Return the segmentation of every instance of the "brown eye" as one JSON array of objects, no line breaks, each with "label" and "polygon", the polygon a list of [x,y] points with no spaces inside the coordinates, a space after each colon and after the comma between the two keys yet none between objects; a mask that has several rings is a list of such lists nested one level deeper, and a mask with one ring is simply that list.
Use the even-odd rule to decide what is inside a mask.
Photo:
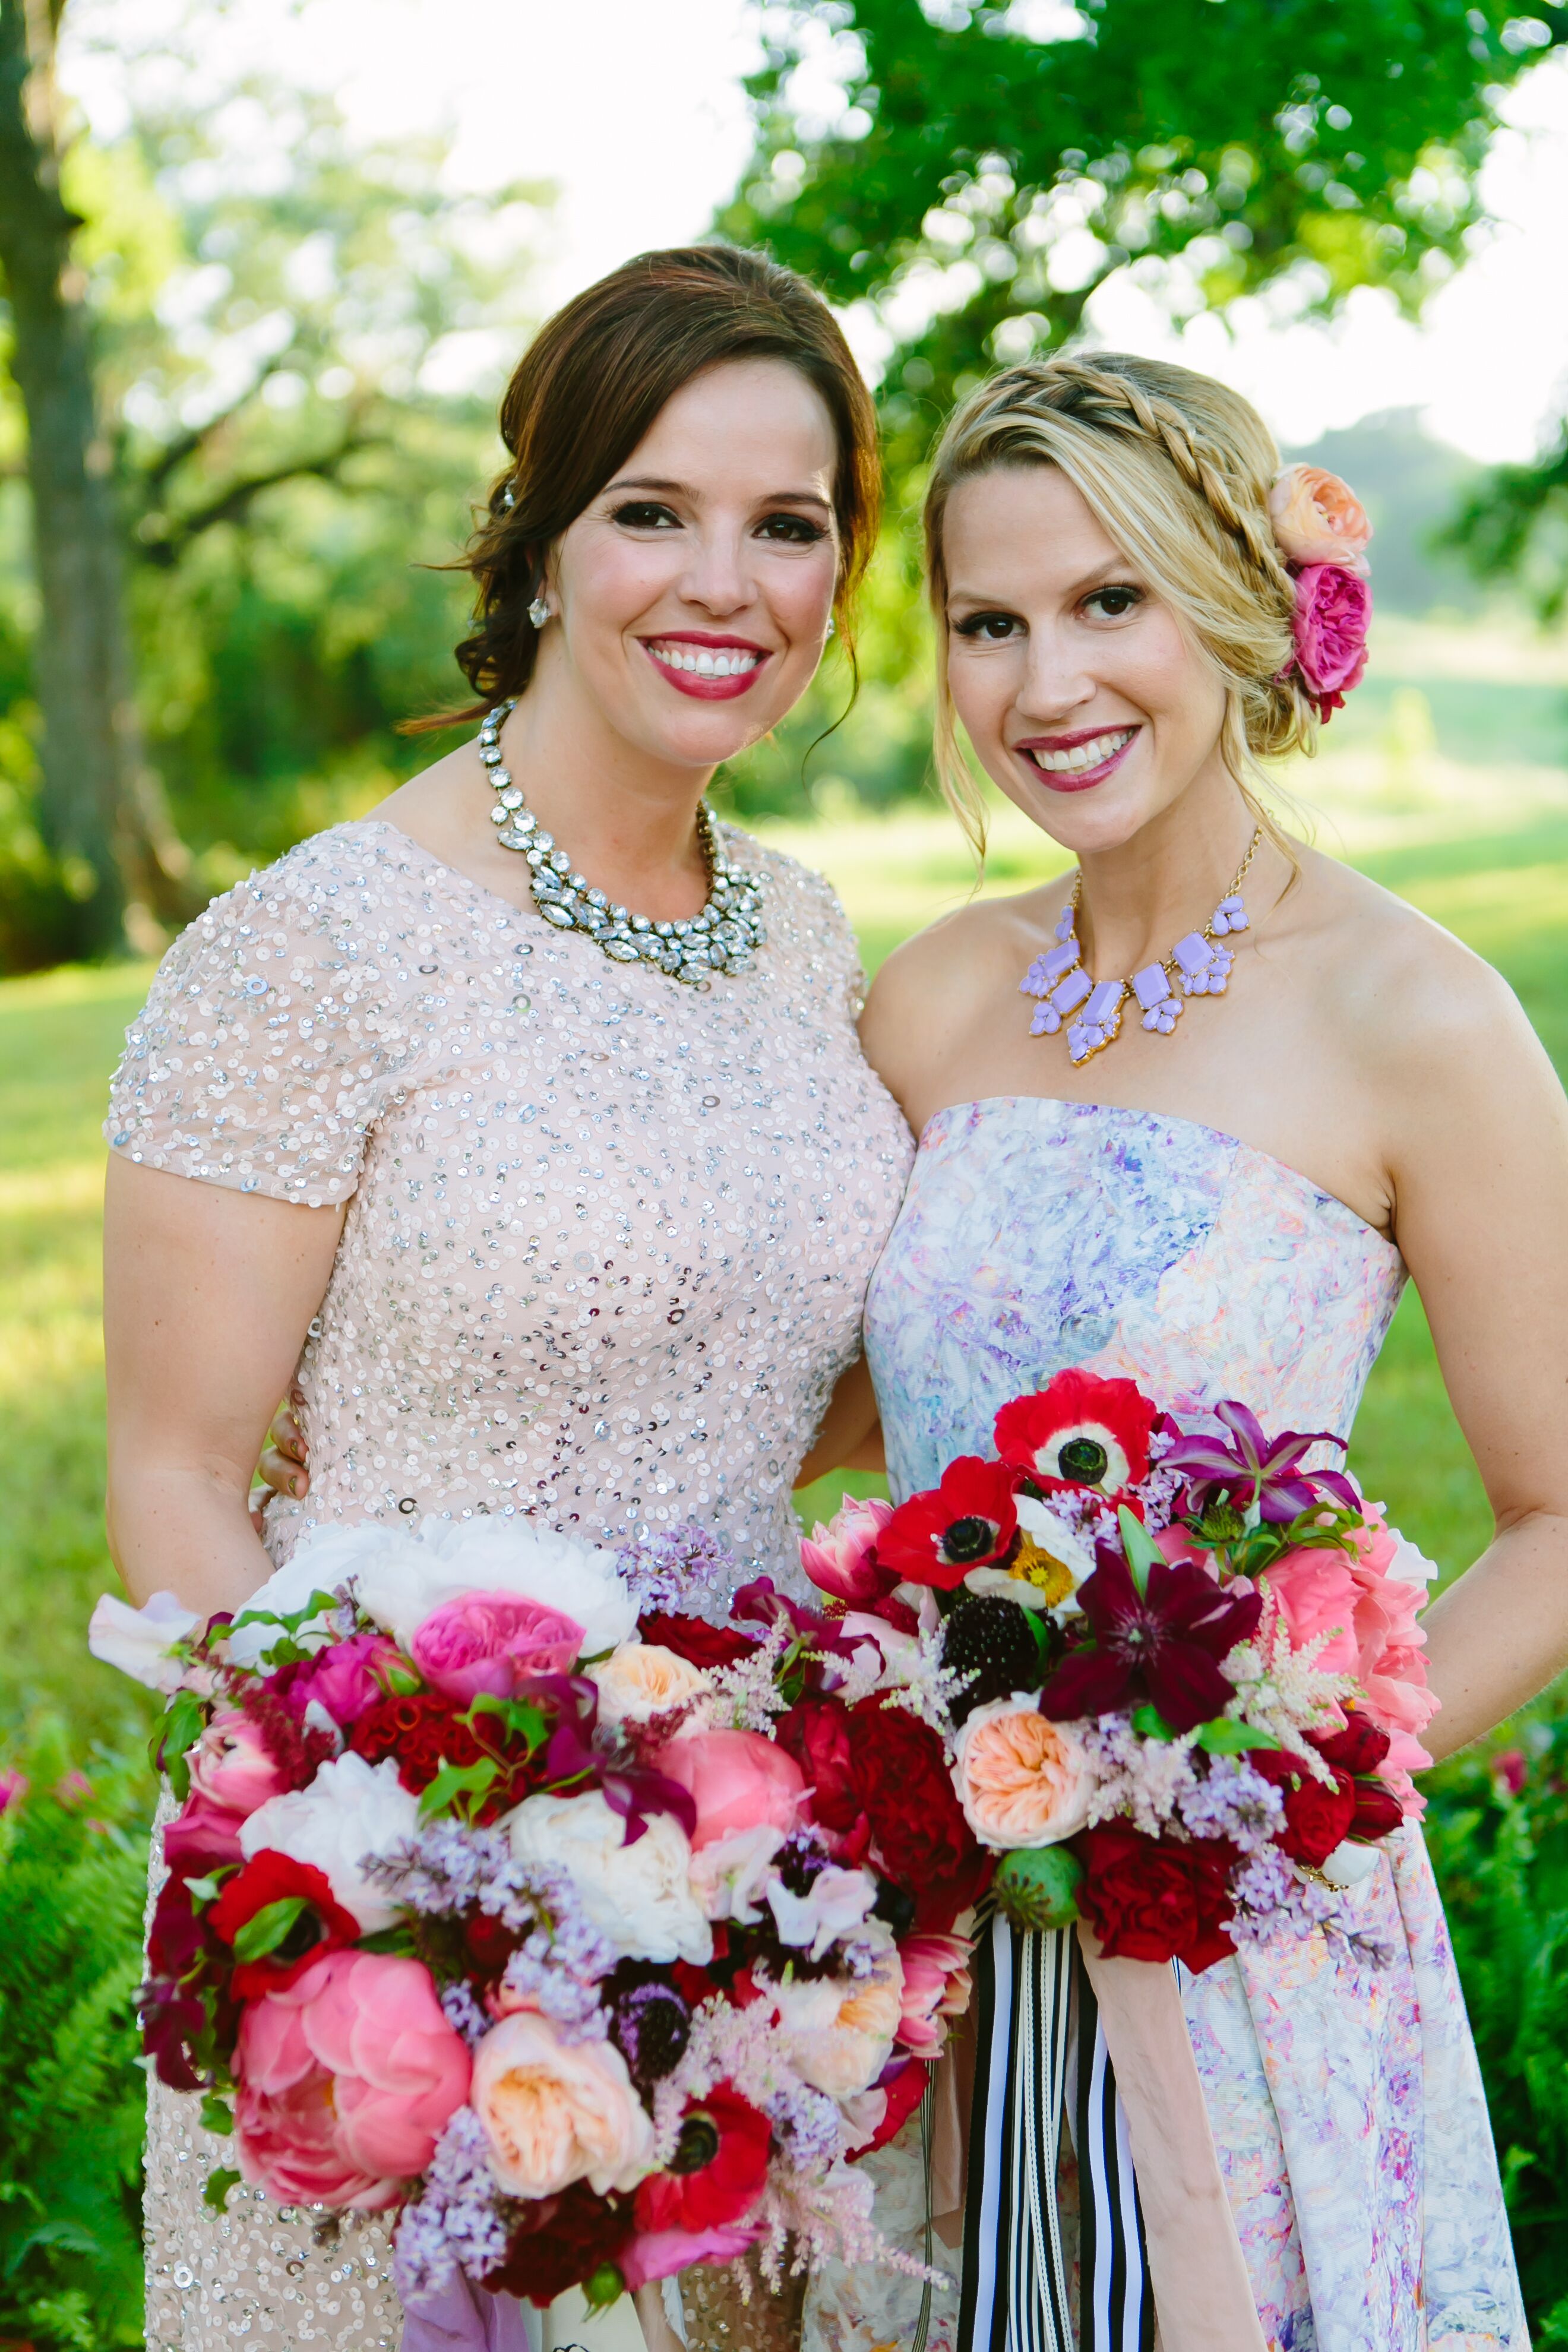
[{"label": "brown eye", "polygon": [[1143,600],[1142,592],[1129,585],[1116,584],[1107,586],[1091,593],[1085,601],[1087,609],[1099,612],[1101,617],[1121,618],[1134,610]]},{"label": "brown eye", "polygon": [[635,530],[654,530],[665,528],[679,528],[679,519],[668,507],[655,502],[637,501],[619,506],[612,511],[612,519],[617,525]]},{"label": "brown eye", "polygon": [[973,642],[995,643],[1005,642],[1020,632],[1021,625],[1015,616],[1000,613],[982,613],[968,617],[955,625],[955,634]]}]

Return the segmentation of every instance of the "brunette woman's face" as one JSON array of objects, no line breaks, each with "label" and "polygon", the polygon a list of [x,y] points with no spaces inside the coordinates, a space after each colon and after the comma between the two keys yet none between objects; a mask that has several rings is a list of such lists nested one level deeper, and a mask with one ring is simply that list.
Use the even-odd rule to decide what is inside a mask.
[{"label": "brunette woman's face", "polygon": [[958,486],[949,499],[942,541],[948,583],[948,661],[953,702],[980,759],[997,786],[1037,824],[1077,856],[1120,846],[1203,778],[1220,772],[1225,694],[1219,677],[1152,586],[1116,548],[1074,484],[1054,465],[1003,467]]},{"label": "brunette woman's face", "polygon": [[801,697],[816,668],[827,630],[840,554],[832,496],[838,453],[833,422],[823,397],[802,373],[783,360],[721,362],[693,379],[672,397],[613,479],[556,543],[547,594],[556,613],[541,643],[541,677],[564,663],[617,734],[644,752],[671,764],[708,767],[732,756],[773,728]]}]

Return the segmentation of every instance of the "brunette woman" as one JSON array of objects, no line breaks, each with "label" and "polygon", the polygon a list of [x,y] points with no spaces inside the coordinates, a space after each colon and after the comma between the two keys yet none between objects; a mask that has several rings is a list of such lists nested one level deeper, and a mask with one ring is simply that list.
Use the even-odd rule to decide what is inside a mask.
[{"label": "brunette woman", "polygon": [[[612,1541],[698,1519],[785,1585],[799,1578],[790,1492],[839,1373],[856,1354],[866,1282],[897,1212],[910,1150],[903,1118],[858,1052],[858,966],[843,913],[820,878],[709,817],[702,796],[715,768],[778,723],[810,682],[835,617],[845,629],[875,526],[879,475],[870,400],[830,312],[801,280],[752,254],[708,247],[644,256],[580,296],[545,326],[511,380],[500,417],[509,457],[471,549],[479,626],[458,650],[482,730],[359,822],[331,827],[218,900],[168,954],[113,1088],[107,1229],[111,1544],[133,1595],[166,1587],[201,1611],[238,1608],[312,1522],[520,1512]],[[148,2172],[149,2345],[200,2352],[236,2343],[393,2352],[402,2331],[383,2225],[368,2219],[331,2242],[243,2185],[215,2212],[201,2185],[226,2151],[201,2130],[196,2100],[153,2086]],[[274,1503],[259,1539],[246,1507],[252,1468],[278,1397],[296,1384],[312,1491]],[[687,2307],[694,2341],[770,2344],[799,2323],[782,2305],[705,2317],[710,2273]]]}]

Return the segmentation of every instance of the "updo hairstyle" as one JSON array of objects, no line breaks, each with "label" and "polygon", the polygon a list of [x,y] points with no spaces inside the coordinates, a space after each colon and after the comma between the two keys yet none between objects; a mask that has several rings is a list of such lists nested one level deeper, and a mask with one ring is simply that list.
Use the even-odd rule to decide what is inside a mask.
[{"label": "updo hairstyle", "polygon": [[924,512],[929,588],[937,625],[938,694],[936,759],[942,787],[977,851],[984,849],[984,803],[957,740],[948,675],[944,523],[954,487],[1004,467],[1056,465],[1075,486],[1109,536],[1141,570],[1219,673],[1226,693],[1221,753],[1248,803],[1272,836],[1279,835],[1249,782],[1258,758],[1315,749],[1319,717],[1291,666],[1296,590],[1269,520],[1268,496],[1279,469],[1279,450],[1251,404],[1216,380],[1178,365],[1112,352],[1020,363],[979,386],[956,409],[938,444]]},{"label": "updo hairstyle", "polygon": [[533,673],[540,636],[527,609],[542,592],[549,548],[616,475],[673,395],[702,372],[723,362],[780,359],[795,368],[820,393],[833,421],[838,453],[832,496],[842,547],[834,605],[841,637],[852,650],[851,607],[875,540],[882,492],[876,422],[869,394],[833,312],[803,278],[756,252],[716,244],[645,253],[625,264],[572,299],[545,323],[517,366],[502,401],[499,429],[512,459],[490,489],[487,514],[466,550],[465,565],[477,583],[476,628],[456,649],[456,659],[480,701],[436,723],[469,719],[526,690]]}]

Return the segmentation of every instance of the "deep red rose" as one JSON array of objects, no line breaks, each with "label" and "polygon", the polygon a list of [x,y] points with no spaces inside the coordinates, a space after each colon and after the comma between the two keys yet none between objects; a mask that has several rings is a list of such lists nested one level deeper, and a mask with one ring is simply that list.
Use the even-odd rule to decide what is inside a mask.
[{"label": "deep red rose", "polygon": [[805,1696],[776,1722],[776,1741],[800,1764],[811,1791],[811,1817],[828,1830],[842,1832],[852,1829],[861,1808],[855,1786],[849,1713],[842,1702],[833,1696]]},{"label": "deep red rose", "polygon": [[753,1653],[761,1645],[731,1626],[715,1626],[693,1616],[656,1611],[640,1617],[638,1630],[644,1642],[663,1646],[701,1669],[733,1664]]},{"label": "deep red rose", "polygon": [[947,1466],[938,1488],[915,1495],[897,1508],[877,1539],[878,1564],[908,1580],[944,1591],[954,1591],[973,1569],[996,1562],[1010,1549],[1017,1530],[1013,1474],[1002,1464],[963,1455]]},{"label": "deep red rose", "polygon": [[1401,1825],[1405,1817],[1403,1806],[1398,1797],[1380,1780],[1369,1776],[1354,1781],[1355,1807],[1348,1834],[1358,1841],[1374,1842],[1388,1835]]},{"label": "deep red rose", "polygon": [[688,2106],[678,2158],[700,2158],[689,2168],[649,2175],[637,2189],[634,2206],[637,2230],[644,2233],[676,2230],[693,2234],[737,2221],[751,2212],[765,2187],[773,2127],[768,2118],[738,2095],[727,2083]]},{"label": "deep red rose", "polygon": [[1056,1375],[1043,1391],[1005,1403],[994,1419],[994,1439],[1001,1459],[1049,1492],[1076,1486],[1118,1495],[1140,1483],[1148,1474],[1150,1436],[1155,1422],[1155,1408],[1131,1380],[1101,1378],[1070,1367]]},{"label": "deep red rose", "polygon": [[1238,1856],[1227,1841],[1203,1839],[1185,1845],[1163,1844],[1122,1822],[1109,1822],[1086,1831],[1074,1845],[1086,1868],[1078,1900],[1107,1955],[1163,1963],[1177,1958],[1196,1973],[1235,1950],[1226,1927],[1234,1910],[1227,1881]]},{"label": "deep red rose", "polygon": [[973,1837],[955,1796],[940,1738],[931,1728],[902,1707],[886,1707],[876,1694],[849,1709],[853,1787],[881,1858],[883,1872],[916,1899],[915,1925],[924,1932],[946,1932],[958,1914],[977,1899],[988,1882],[994,1859]]},{"label": "deep red rose", "polygon": [[503,1767],[475,1816],[480,1823],[489,1823],[521,1801],[541,1777],[543,1763],[531,1761],[521,1743],[505,1732],[497,1717],[486,1718],[483,1738],[458,1717],[466,1710],[434,1691],[388,1696],[367,1709],[353,1727],[349,1747],[373,1764],[388,1756],[395,1759],[402,1786],[420,1794],[446,1765],[466,1769],[485,1759]]},{"label": "deep red rose", "polygon": [[633,2233],[632,2206],[595,2196],[585,2180],[577,2181],[559,2195],[521,2205],[505,2263],[483,2280],[484,2286],[493,2294],[506,2293],[542,2309],[574,2285],[582,2284],[605,2263],[616,2261]]},{"label": "deep red rose", "polygon": [[277,1903],[298,1900],[305,1906],[282,1940],[264,1958],[235,1965],[231,1989],[237,1998],[248,2000],[287,1989],[307,1969],[330,1951],[356,1944],[362,1932],[358,1921],[333,1896],[328,1877],[318,1868],[265,1848],[226,1883],[207,1915],[208,1925],[223,1943],[232,1948],[242,1928],[260,1912]]},{"label": "deep red rose", "polygon": [[1310,1743],[1331,1764],[1342,1768],[1358,1778],[1376,1772],[1387,1755],[1391,1745],[1389,1734],[1363,1713],[1348,1712],[1345,1726],[1330,1733],[1308,1734]]},{"label": "deep red rose", "polygon": [[1342,1767],[1333,1766],[1334,1784],[1331,1788],[1318,1780],[1302,1763],[1284,1751],[1251,1751],[1249,1761],[1282,1791],[1286,1821],[1275,1842],[1289,1858],[1313,1868],[1321,1864],[1349,1832],[1357,1804],[1354,1780]]}]

